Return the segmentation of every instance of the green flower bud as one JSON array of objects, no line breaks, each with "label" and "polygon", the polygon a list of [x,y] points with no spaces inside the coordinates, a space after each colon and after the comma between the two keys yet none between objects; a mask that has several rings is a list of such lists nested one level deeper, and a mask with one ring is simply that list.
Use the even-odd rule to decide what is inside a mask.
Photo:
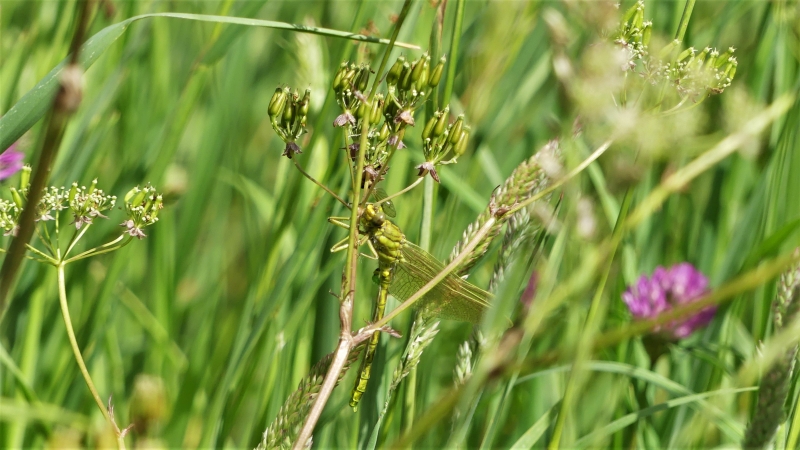
[{"label": "green flower bud", "polygon": [[470,133],[470,129],[468,126],[464,126],[457,141],[454,145],[453,152],[456,157],[463,155],[466,151]]},{"label": "green flower bud", "polygon": [[729,61],[732,57],[735,50],[732,46],[728,50],[721,54],[719,56],[714,67],[716,68],[720,68],[725,64],[729,62]]},{"label": "green flower bud", "polygon": [[150,209],[149,210],[149,214],[152,218],[156,218],[158,214],[159,210],[163,208],[163,199],[162,195],[157,195]]},{"label": "green flower bud", "polygon": [[421,136],[423,140],[428,139],[431,135],[433,129],[437,122],[437,118],[435,115],[429,119],[426,124],[424,128]]},{"label": "green flower bud", "polygon": [[380,141],[385,141],[389,136],[390,130],[388,125],[385,121],[383,125],[381,128],[379,133],[379,137],[378,137]]},{"label": "green flower bud", "polygon": [[308,113],[310,105],[310,93],[311,93],[310,89],[306,89],[304,96],[301,101],[300,105],[298,109],[298,115],[305,117]]},{"label": "green flower bud", "polygon": [[417,82],[420,78],[425,67],[425,61],[431,58],[426,54],[415,62],[412,70],[411,79],[412,82]]},{"label": "green flower bud", "polygon": [[[127,203],[131,203],[133,198],[140,192],[138,185],[127,192],[123,200]],[[77,183],[73,183],[73,187],[70,192],[70,201],[74,200],[75,194],[74,194],[77,190]]]},{"label": "green flower bud", "polygon": [[12,187],[10,189],[13,200],[16,205],[19,209],[23,209],[23,202],[21,197],[19,193],[16,188]]},{"label": "green flower bud", "polygon": [[333,89],[337,93],[341,91],[344,85],[343,83],[343,79],[346,73],[348,64],[346,62],[342,62],[333,79],[332,85]]},{"label": "green flower bud", "polygon": [[295,117],[296,103],[293,101],[287,103],[283,111],[282,118],[282,125],[289,126],[292,122],[293,118]]},{"label": "green flower bud", "polygon": [[[78,187],[78,186],[77,182],[73,182],[68,195],[68,201],[71,203],[75,198],[77,193]],[[138,188],[134,188],[126,195],[125,200],[127,201],[129,200],[129,196],[131,197],[136,193],[132,191]]]},{"label": "green flower bud", "polygon": [[443,73],[443,69],[446,61],[446,57],[442,56],[438,63],[431,72],[428,82],[429,87],[434,88],[438,85],[441,79]]},{"label": "green flower bud", "polygon": [[652,22],[650,21],[646,21],[648,22],[644,22],[643,26],[642,37],[642,43],[644,46],[648,46],[651,38],[652,32]]},{"label": "green flower bud", "polygon": [[382,111],[383,97],[381,94],[377,94],[373,99],[371,112],[370,117],[370,124],[377,124],[380,119]]},{"label": "green flower bud", "polygon": [[367,90],[370,76],[370,70],[368,66],[364,66],[361,70],[359,77],[358,76],[357,88],[359,91],[364,92]]},{"label": "green flower bud", "polygon": [[135,194],[133,197],[131,201],[131,205],[135,207],[141,205],[143,202],[147,193],[146,192],[145,190],[141,190]]},{"label": "green flower bud", "polygon": [[676,60],[679,62],[684,60],[689,57],[694,55],[695,51],[694,47],[689,47],[681,52],[678,56]]},{"label": "green flower bud", "polygon": [[269,117],[274,117],[281,113],[286,102],[286,96],[282,88],[278,87],[273,95],[269,104],[268,111]]},{"label": "green flower bud", "polygon": [[396,61],[391,68],[387,74],[386,79],[387,85],[392,86],[396,85],[400,78],[402,74],[403,66],[405,62],[405,58],[401,55]]},{"label": "green flower bud", "polygon": [[89,195],[93,193],[96,189],[97,184],[97,180],[95,177],[92,182],[87,192],[87,195]]},{"label": "green flower bud", "polygon": [[455,123],[451,126],[449,134],[449,139],[448,137],[449,142],[455,145],[460,138],[462,133],[463,122],[464,114],[459,115]]},{"label": "green flower bud", "polygon": [[407,61],[403,66],[403,72],[402,70],[401,80],[399,85],[402,90],[406,90],[410,89],[412,82],[411,76],[412,72],[412,66]]},{"label": "green flower bud", "polygon": [[22,169],[20,175],[20,190],[26,190],[29,184],[31,172],[31,165],[25,164]]},{"label": "green flower bud", "polygon": [[363,119],[366,113],[367,106],[366,103],[361,103],[355,112],[355,116],[358,120]]},{"label": "green flower bud", "polygon": [[448,121],[449,111],[449,106],[442,111],[438,117],[437,121],[432,131],[432,137],[437,138],[443,134]]},{"label": "green flower bud", "polygon": [[350,88],[350,86],[355,78],[356,74],[356,70],[354,68],[350,68],[345,74],[343,77],[342,82],[342,89],[346,90],[346,89]]}]

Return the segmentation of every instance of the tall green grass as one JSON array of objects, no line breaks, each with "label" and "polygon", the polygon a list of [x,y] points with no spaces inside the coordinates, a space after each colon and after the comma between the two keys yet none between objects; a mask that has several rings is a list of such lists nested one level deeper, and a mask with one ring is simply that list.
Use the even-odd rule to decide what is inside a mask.
[{"label": "tall green grass", "polygon": [[[328,249],[345,235],[325,218],[344,215],[344,208],[300,175],[281,154],[283,143],[272,133],[266,109],[276,85],[311,88],[310,141],[298,159],[312,176],[344,194],[349,179],[341,158],[342,134],[329,126],[338,113],[329,83],[341,59],[378,62],[384,46],[291,31],[155,17],[135,22],[87,69],[84,101],[67,128],[51,177],[52,185],[89,184],[96,176],[103,190],[121,196],[132,186],[150,182],[165,193],[165,208],[145,239],[111,254],[71,264],[66,273],[69,305],[83,356],[102,396],[112,396],[118,424],[126,427],[143,395],[154,394],[159,420],[131,432],[128,446],[199,447],[253,447],[312,365],[335,348],[339,330],[337,293],[344,259]],[[526,328],[497,338],[503,319],[487,320],[482,329],[490,339],[470,381],[454,390],[453,374],[461,344],[474,332],[468,324],[446,322],[417,367],[414,389],[403,383],[384,419],[375,444],[423,447],[541,448],[559,441],[562,448],[703,448],[739,446],[755,408],[760,356],[788,347],[793,336],[774,334],[769,309],[776,292],[774,277],[756,277],[727,296],[710,326],[675,346],[651,368],[637,331],[586,354],[586,346],[604,333],[629,330],[630,317],[619,297],[629,283],[658,266],[689,260],[710,277],[715,288],[758,269],[800,245],[800,103],[796,100],[759,135],[743,142],[738,151],[713,165],[622,234],[603,290],[597,272],[582,273],[612,232],[628,189],[632,212],[668,177],[736,132],[773,102],[798,93],[800,74],[800,10],[795,2],[698,1],[694,6],[685,36],[686,45],[735,47],[739,65],[733,86],[684,113],[654,126],[640,140],[675,143],[651,158],[640,156],[630,140],[616,145],[555,195],[550,208],[559,223],[510,267],[495,296],[502,309],[513,310],[534,268],[542,278]],[[574,98],[554,62],[569,61],[577,80],[590,80],[599,26],[619,19],[593,2],[469,2],[465,2],[452,85],[451,109],[467,114],[474,143],[457,165],[445,167],[433,192],[430,251],[442,261],[513,169],[551,139],[562,138],[566,169],[576,166],[628,119]],[[59,310],[55,272],[27,261],[0,324],[0,440],[5,448],[114,444],[74,362]],[[65,57],[74,28],[75,2],[7,2],[0,2],[0,108],[3,115]],[[402,2],[251,2],[117,2],[114,16],[92,15],[88,35],[138,14],[165,12],[236,16],[358,32],[372,23],[387,38]],[[369,388],[357,414],[347,407],[354,369],[333,394],[314,436],[315,447],[367,448],[405,341],[383,336]],[[411,151],[398,152],[384,187],[390,194],[413,182],[420,159],[419,126],[406,139]],[[398,39],[427,49],[436,13],[429,2],[415,2]],[[654,20],[654,36],[669,40],[677,31],[685,2],[646,2],[645,18]],[[420,187],[396,200],[397,222],[410,241],[418,243],[424,191]],[[374,262],[360,260],[354,327],[361,327],[371,317]],[[778,445],[797,445],[800,423],[796,370]],[[578,197],[590,199],[596,221],[596,236],[584,240],[575,230]],[[119,214],[99,223],[83,245],[88,249],[116,237]],[[490,280],[498,243],[470,274],[470,281],[484,288]],[[457,1],[445,8],[440,54],[451,48]],[[20,147],[33,162],[41,122],[20,138]],[[402,314],[391,325],[407,334],[412,314]],[[584,125],[583,135],[572,139],[575,117]],[[591,321],[586,318],[595,296],[599,310]],[[552,309],[541,307],[560,294],[562,301]],[[562,404],[567,383],[574,383],[571,397]],[[502,366],[491,365],[502,354],[511,354]],[[394,48],[392,56],[419,52]]]}]

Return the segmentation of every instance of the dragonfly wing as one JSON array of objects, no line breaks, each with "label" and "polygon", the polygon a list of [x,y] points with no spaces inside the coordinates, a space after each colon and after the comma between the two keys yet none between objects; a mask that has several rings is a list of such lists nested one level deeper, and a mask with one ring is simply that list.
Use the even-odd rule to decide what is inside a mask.
[{"label": "dragonfly wing", "polygon": [[[415,307],[430,309],[440,318],[479,323],[483,314],[488,307],[491,299],[491,294],[464,280],[450,273],[446,278],[419,300]],[[430,254],[414,244],[406,243],[402,250],[404,260],[397,265],[389,293],[402,301],[407,299],[444,269],[444,265]]]}]

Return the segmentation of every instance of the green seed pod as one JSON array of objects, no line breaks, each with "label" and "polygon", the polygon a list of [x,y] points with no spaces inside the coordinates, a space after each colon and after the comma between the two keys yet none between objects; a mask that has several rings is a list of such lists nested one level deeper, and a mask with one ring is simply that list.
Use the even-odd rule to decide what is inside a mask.
[{"label": "green seed pod", "polygon": [[428,139],[431,135],[433,129],[437,122],[437,118],[435,115],[429,119],[423,129],[422,134],[421,136],[423,140]]},{"label": "green seed pod", "polygon": [[405,62],[405,58],[401,55],[396,61],[391,68],[387,74],[386,79],[387,85],[392,86],[396,85],[400,78],[402,74],[403,66]]},{"label": "green seed pod", "polygon": [[383,110],[384,116],[389,120],[394,120],[394,118],[397,114],[399,110],[395,102],[391,99],[387,98],[384,103]]},{"label": "green seed pod", "polygon": [[379,94],[375,94],[377,95],[373,98],[373,102],[370,117],[370,124],[377,124],[380,119],[383,107],[383,96]]},{"label": "green seed pod", "polygon": [[141,205],[143,202],[147,193],[145,190],[141,190],[135,194],[130,202],[132,206],[136,207]]},{"label": "green seed pod", "polygon": [[350,86],[355,78],[356,74],[356,70],[352,68],[351,67],[344,75],[342,79],[342,85],[341,89],[346,90],[350,88]]},{"label": "green seed pod", "polygon": [[469,127],[465,126],[462,131],[458,140],[454,145],[453,152],[456,157],[463,155],[466,151],[469,138],[470,131]]},{"label": "green seed pod", "polygon": [[12,187],[10,189],[13,200],[16,205],[19,209],[23,209],[24,205],[21,197],[19,193],[16,188]]},{"label": "green seed pod", "polygon": [[284,93],[282,88],[278,87],[272,97],[270,101],[268,109],[268,113],[269,117],[273,117],[281,113],[286,101],[286,97]]},{"label": "green seed pod", "polygon": [[332,85],[333,89],[337,93],[341,91],[343,86],[343,82],[342,82],[347,70],[347,62],[342,62],[333,79]]},{"label": "green seed pod", "polygon": [[388,125],[385,121],[381,128],[379,134],[379,141],[385,141],[389,136],[390,130]]},{"label": "green seed pod", "polygon": [[450,128],[449,137],[448,139],[451,144],[456,144],[460,138],[462,133],[463,122],[464,114],[459,115],[456,121]]},{"label": "green seed pod", "polygon": [[365,115],[367,110],[367,106],[365,103],[361,103],[355,112],[355,116],[358,120],[363,119]]},{"label": "green seed pod", "polygon": [[[127,203],[131,203],[132,199],[140,192],[138,185],[128,191],[123,199]],[[73,183],[73,187],[70,192],[70,201],[74,200],[75,195],[74,194],[77,190],[77,183]]]},{"label": "green seed pod", "polygon": [[407,61],[403,66],[403,72],[402,70],[401,80],[399,85],[401,90],[409,90],[411,86],[412,82],[411,78],[412,70],[412,66]]},{"label": "green seed pod", "polygon": [[300,105],[298,109],[298,114],[305,117],[308,113],[310,105],[310,93],[311,93],[310,89],[306,89],[304,96],[301,101]]},{"label": "green seed pod", "polygon": [[442,111],[438,117],[437,121],[431,133],[433,138],[437,138],[443,134],[448,121],[449,111],[449,106]]},{"label": "green seed pod", "polygon": [[362,69],[360,74],[358,78],[357,89],[362,92],[364,92],[367,90],[370,76],[370,70],[368,66],[362,67]]},{"label": "green seed pod", "polygon": [[23,166],[20,175],[20,190],[26,190],[29,184],[31,172],[31,166],[27,164]]},{"label": "green seed pod", "polygon": [[652,33],[652,22],[648,21],[646,22],[645,22],[643,26],[642,37],[642,43],[644,46],[648,46],[649,44]]},{"label": "green seed pod", "polygon": [[681,52],[678,56],[676,60],[680,62],[686,59],[694,54],[695,50],[693,47],[689,47]]},{"label": "green seed pod", "polygon": [[716,68],[720,68],[725,64],[729,62],[733,55],[734,51],[732,47],[728,49],[728,50],[721,54],[719,56],[714,67]]},{"label": "green seed pod", "polygon": [[670,54],[671,54],[677,49],[680,44],[680,42],[678,39],[673,40],[660,50],[658,55],[660,59],[664,60],[669,58]]},{"label": "green seed pod", "polygon": [[736,63],[732,63],[727,66],[726,67],[724,74],[724,76],[732,80],[734,79],[737,68],[737,64]]},{"label": "green seed pod", "polygon": [[434,88],[438,85],[441,79],[443,72],[444,66],[446,62],[446,57],[442,56],[438,63],[431,72],[428,82],[429,87]]},{"label": "green seed pod", "polygon": [[158,213],[163,207],[163,199],[162,195],[158,195],[156,198],[150,211],[150,215],[152,218],[156,218],[158,214]]},{"label": "green seed pod", "polygon": [[412,82],[417,82],[420,78],[425,67],[425,61],[431,58],[426,54],[419,59],[415,62],[412,70],[411,79]]},{"label": "green seed pod", "polygon": [[283,111],[282,118],[282,124],[286,126],[290,125],[295,115],[296,109],[296,103],[292,102],[287,102],[287,103]]},{"label": "green seed pod", "polygon": [[95,177],[92,182],[87,192],[87,195],[89,195],[93,193],[96,189],[97,184],[97,180]]},{"label": "green seed pod", "polygon": [[430,72],[429,67],[429,62],[430,58],[428,56],[423,63],[423,67],[420,76],[418,80],[414,82],[416,89],[420,91],[424,91],[428,86],[429,72]]},{"label": "green seed pod", "polygon": [[[68,200],[71,204],[75,198],[77,193],[78,187],[78,186],[77,182],[73,182],[68,195]],[[125,200],[127,201],[129,200],[129,196],[132,197],[134,193],[133,190],[138,188],[134,188],[126,195]]]}]

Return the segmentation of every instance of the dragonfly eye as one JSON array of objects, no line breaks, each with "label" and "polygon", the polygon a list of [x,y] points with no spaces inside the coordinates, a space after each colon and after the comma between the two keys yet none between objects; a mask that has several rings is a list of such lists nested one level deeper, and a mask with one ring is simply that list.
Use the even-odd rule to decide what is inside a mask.
[{"label": "dragonfly eye", "polygon": [[377,227],[381,227],[385,221],[385,216],[383,212],[377,212],[372,218],[371,220],[373,224]]}]

